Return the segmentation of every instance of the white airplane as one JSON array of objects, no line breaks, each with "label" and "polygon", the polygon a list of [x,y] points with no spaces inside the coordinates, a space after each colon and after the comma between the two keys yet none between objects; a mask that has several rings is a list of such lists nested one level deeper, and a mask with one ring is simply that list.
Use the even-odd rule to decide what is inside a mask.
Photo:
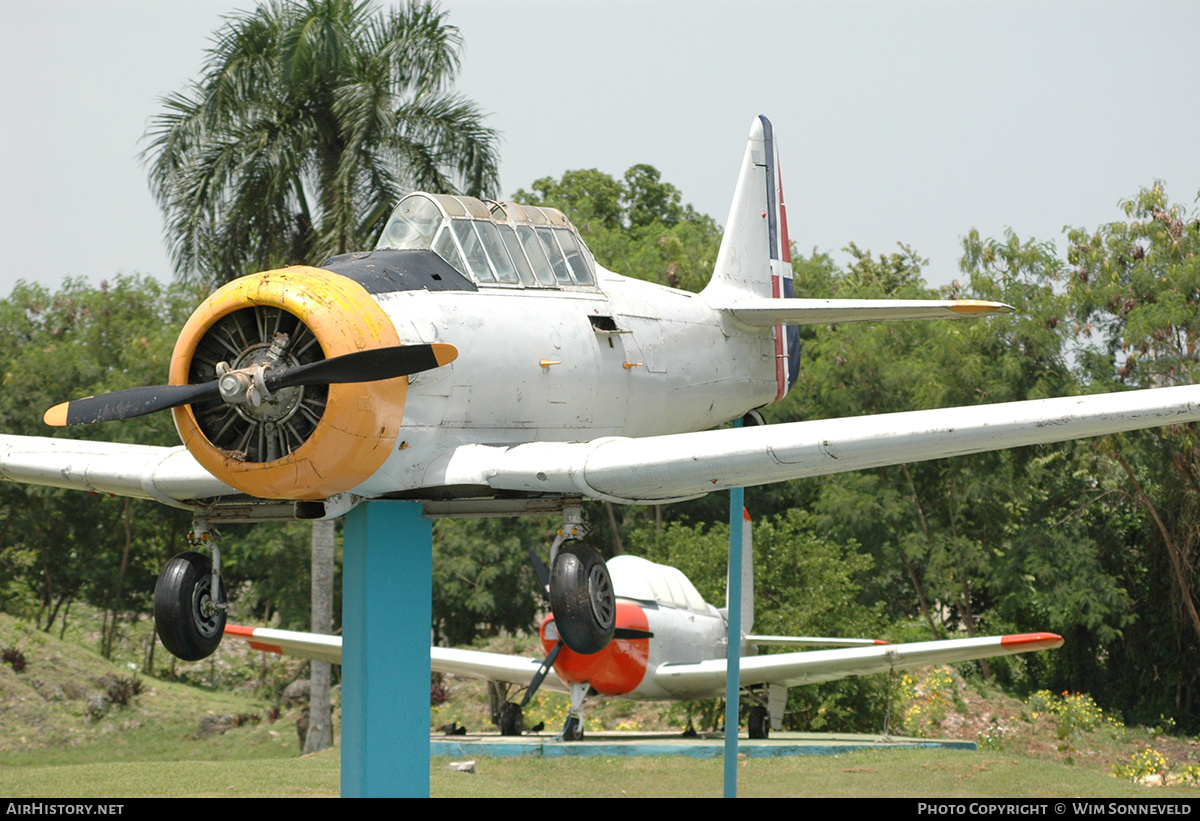
[{"label": "white airplane", "polygon": [[[523,729],[523,708],[540,686],[570,694],[571,707],[560,737],[569,741],[583,738],[583,705],[593,695],[631,700],[689,700],[726,697],[728,606],[720,610],[704,600],[682,571],[627,554],[607,561],[615,595],[615,638],[598,654],[579,654],[562,645],[553,613],[542,619],[540,637],[548,656],[542,659],[432,646],[432,671],[488,680],[493,721],[504,735],[520,735]],[[855,676],[1056,648],[1064,641],[1052,632],[898,644],[866,639],[753,635],[754,605],[749,515],[743,530],[744,583],[742,592],[743,634],[741,638],[740,685],[756,703],[748,717],[749,738],[768,738],[770,729],[780,730],[789,686],[820,683]],[[246,640],[258,650],[341,664],[341,637],[227,624],[225,634]],[[756,655],[758,645],[819,646],[839,648],[769,655]],[[520,702],[509,700],[514,687],[525,690]]]},{"label": "white airplane", "polygon": [[[1081,437],[1200,419],[1200,390],[1197,386],[710,431],[784,397],[798,376],[798,324],[976,317],[1011,311],[1000,303],[972,301],[818,300],[794,299],[782,182],[771,124],[760,116],[752,126],[711,283],[698,295],[624,277],[599,267],[568,220],[556,210],[417,192],[399,202],[375,250],[239,278],[211,294],[187,321],[174,350],[167,384],[65,402],[46,412],[46,423],[57,426],[116,420],[170,408],[184,446],[172,448],[36,437],[0,436],[0,478],[145,498],[194,511],[197,537],[224,520],[335,518],[368,499],[416,499],[430,516],[562,512],[565,549],[552,553],[551,595],[559,631],[572,650],[591,653],[607,644],[614,628],[611,583],[599,553],[579,543],[581,499],[656,505],[729,488]],[[182,658],[201,659],[218,646],[225,618],[218,549],[182,554],[167,564],[155,589],[156,615],[165,647]]]}]

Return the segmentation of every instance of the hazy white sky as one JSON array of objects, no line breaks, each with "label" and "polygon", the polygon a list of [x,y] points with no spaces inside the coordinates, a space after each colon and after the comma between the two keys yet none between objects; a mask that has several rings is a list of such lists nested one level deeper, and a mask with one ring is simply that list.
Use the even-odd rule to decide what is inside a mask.
[{"label": "hazy white sky", "polygon": [[[780,2],[626,1],[445,0],[450,22],[461,29],[466,45],[459,88],[491,113],[489,123],[503,133],[501,181],[505,194],[567,169],[595,167],[619,177],[633,163],[653,163],[697,209],[724,223],[748,127],[759,112],[772,119],[778,135],[792,238],[802,248],[836,251],[851,241],[881,254],[906,241],[930,259],[929,281],[943,284],[956,276],[959,240],[971,227],[997,237],[1009,225],[1022,236],[1062,242],[1063,225],[1093,225],[1119,218],[1117,202],[1161,178],[1171,197],[1193,209],[1200,186],[1200,114],[1193,87],[1200,74],[1200,4],[1193,2]],[[0,295],[21,278],[56,287],[68,275],[99,281],[121,271],[172,276],[162,242],[162,223],[137,157],[148,119],[160,109],[159,98],[198,76],[209,39],[225,15],[249,2],[122,0],[0,0],[6,31],[0,91]]]}]

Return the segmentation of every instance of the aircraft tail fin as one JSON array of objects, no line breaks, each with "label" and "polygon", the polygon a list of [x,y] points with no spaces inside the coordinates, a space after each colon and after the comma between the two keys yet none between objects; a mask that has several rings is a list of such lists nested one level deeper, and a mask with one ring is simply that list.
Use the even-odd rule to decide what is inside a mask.
[{"label": "aircraft tail fin", "polygon": [[[752,298],[788,299],[794,296],[789,237],[780,168],[772,125],[766,117],[759,115],[752,124],[737,184],[711,280],[702,293],[711,305],[726,307],[737,301]],[[775,401],[781,400],[798,377],[799,359],[799,330],[780,322],[774,329],[777,393]]]},{"label": "aircraft tail fin", "polygon": [[712,278],[703,293],[713,302],[722,303],[746,297],[792,297],[790,247],[778,155],[771,122],[761,114],[752,124],[739,176]]},{"label": "aircraft tail fin", "polygon": [[[752,521],[747,509],[743,506],[742,551],[742,566],[741,629],[743,633],[752,633],[754,624],[754,605],[755,597],[754,588],[753,555]],[[725,612],[728,613],[730,605],[728,587]]]}]

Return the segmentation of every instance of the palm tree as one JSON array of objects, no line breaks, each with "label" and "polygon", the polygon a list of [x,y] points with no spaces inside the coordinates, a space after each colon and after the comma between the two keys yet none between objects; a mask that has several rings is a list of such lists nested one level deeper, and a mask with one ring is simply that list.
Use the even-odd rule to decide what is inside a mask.
[{"label": "palm tree", "polygon": [[461,38],[435,4],[422,0],[379,14],[373,3],[344,0],[273,0],[255,11],[232,16],[215,37],[201,80],[184,92],[164,97],[166,111],[152,120],[143,157],[149,166],[151,187],[165,215],[167,234],[177,275],[216,285],[248,272],[294,263],[313,263],[372,243],[395,202],[411,188],[488,197],[497,189],[497,132],[485,126],[477,105],[448,90],[459,68]]},{"label": "palm tree", "polygon": [[[176,275],[215,286],[246,273],[296,263],[318,263],[329,256],[367,246],[376,237],[392,207],[409,186],[439,192],[489,196],[498,188],[496,132],[486,127],[476,105],[448,91],[458,69],[461,38],[434,3],[420,0],[380,15],[372,3],[343,0],[274,0],[253,12],[233,16],[217,34],[201,79],[186,92],[165,97],[166,112],[153,119],[143,157],[149,164],[152,189],[164,213]],[[313,630],[328,632],[332,598],[334,523],[324,520],[313,525]],[[328,664],[313,662],[308,752],[330,745]]]}]

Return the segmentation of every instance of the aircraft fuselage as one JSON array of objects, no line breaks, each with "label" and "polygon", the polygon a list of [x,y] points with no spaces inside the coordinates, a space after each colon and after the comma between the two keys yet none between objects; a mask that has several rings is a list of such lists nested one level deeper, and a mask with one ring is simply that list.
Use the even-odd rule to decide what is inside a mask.
[{"label": "aircraft fuselage", "polygon": [[[618,635],[600,652],[588,655],[576,653],[564,645],[553,668],[564,684],[586,683],[600,695],[630,699],[659,699],[720,697],[724,690],[724,678],[715,681],[711,691],[674,692],[648,671],[657,671],[663,665],[689,665],[704,661],[724,658],[727,645],[727,622],[721,612],[703,600],[689,580],[677,570],[635,557],[623,556],[608,560],[617,596],[616,626]],[[559,638],[552,614],[542,621],[540,634],[544,649],[548,654]],[[645,632],[646,637],[619,638],[621,630]],[[743,642],[742,654],[754,650]]]},{"label": "aircraft fuselage", "polygon": [[489,288],[471,292],[401,291],[375,297],[404,342],[451,342],[459,348],[459,358],[450,365],[410,377],[399,444],[376,474],[352,492],[369,497],[448,485],[437,457],[462,443],[514,445],[532,441],[584,441],[606,436],[636,437],[701,430],[727,421],[775,398],[776,390],[772,329],[741,329],[712,309],[701,296],[623,277],[599,270],[600,287],[573,291]]}]

